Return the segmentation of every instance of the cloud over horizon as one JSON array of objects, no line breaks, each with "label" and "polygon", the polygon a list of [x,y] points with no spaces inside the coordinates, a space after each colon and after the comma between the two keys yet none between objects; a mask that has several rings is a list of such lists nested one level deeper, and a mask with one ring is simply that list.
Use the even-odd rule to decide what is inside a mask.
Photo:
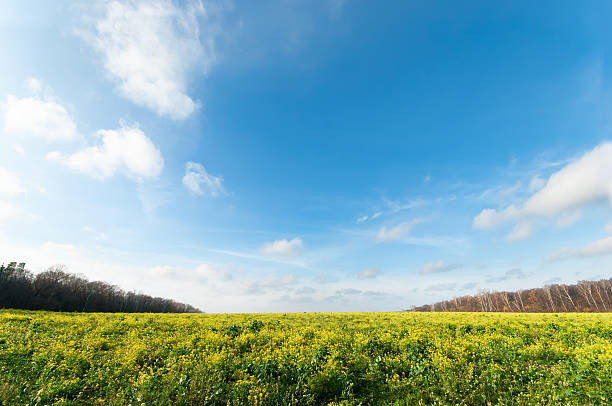
[{"label": "cloud over horizon", "polygon": [[596,256],[612,254],[612,236],[611,236],[592,242],[580,247],[572,248],[563,248],[551,255],[547,257],[547,261],[554,261],[566,259],[573,257],[582,258],[594,257]]},{"label": "cloud over horizon", "polygon": [[526,239],[532,235],[532,222],[540,218],[562,215],[569,216],[561,220],[561,224],[575,222],[577,217],[576,210],[600,202],[607,202],[612,206],[612,142],[604,142],[585,154],[577,160],[567,165],[560,170],[552,174],[543,186],[537,185],[539,189],[520,205],[511,205],[501,209],[483,209],[473,220],[473,228],[480,230],[490,230],[509,222],[519,221],[517,225],[507,238],[512,241]]}]

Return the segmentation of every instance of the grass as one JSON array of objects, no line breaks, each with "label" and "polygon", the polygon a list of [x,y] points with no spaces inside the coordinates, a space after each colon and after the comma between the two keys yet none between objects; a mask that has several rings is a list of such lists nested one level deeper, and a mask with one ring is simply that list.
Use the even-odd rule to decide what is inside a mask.
[{"label": "grass", "polygon": [[209,315],[205,314],[99,314],[38,312],[3,310],[0,314],[0,404],[64,404],[144,405],[163,404],[194,405],[288,405],[463,404],[468,405],[509,404],[610,404],[612,400],[612,314],[413,313],[330,313]]}]

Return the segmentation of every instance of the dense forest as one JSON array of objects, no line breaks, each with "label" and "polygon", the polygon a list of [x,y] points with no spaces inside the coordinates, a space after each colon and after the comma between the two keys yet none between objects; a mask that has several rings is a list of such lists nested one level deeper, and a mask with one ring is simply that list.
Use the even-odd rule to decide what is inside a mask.
[{"label": "dense forest", "polygon": [[35,275],[25,269],[25,263],[12,262],[7,265],[0,265],[0,308],[39,310],[89,312],[166,313],[200,313],[201,311],[195,307],[168,299],[150,296],[133,292],[126,292],[116,286],[100,281],[89,281],[83,277],[66,272],[63,266],[54,266],[43,272]]},{"label": "dense forest", "polygon": [[437,311],[460,312],[607,312],[612,311],[612,279],[596,281],[581,281],[574,285],[559,284],[547,285],[542,288],[538,288],[513,292],[481,292],[477,295],[458,297],[450,300],[412,308],[410,311],[431,312]]}]

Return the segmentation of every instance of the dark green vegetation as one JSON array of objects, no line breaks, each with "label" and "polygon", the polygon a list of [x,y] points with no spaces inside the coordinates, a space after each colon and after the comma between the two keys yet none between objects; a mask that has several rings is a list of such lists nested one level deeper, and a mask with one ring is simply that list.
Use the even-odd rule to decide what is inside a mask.
[{"label": "dark green vegetation", "polygon": [[612,314],[416,313],[344,313],[208,315],[198,314],[171,315],[153,314],[80,314],[16,311],[0,311],[0,404],[10,404],[221,405],[423,404],[507,405],[516,404],[586,404],[603,405],[612,403]]},{"label": "dark green vegetation", "polygon": [[0,309],[5,308],[39,310],[92,312],[125,312],[130,313],[139,312],[162,313],[199,313],[200,310],[187,304],[179,303],[169,299],[155,297],[133,292],[125,292],[118,287],[101,281],[89,281],[83,277],[65,272],[65,267],[60,265],[52,267],[45,271],[35,275],[25,269],[25,263],[12,262],[7,265],[0,265]]}]

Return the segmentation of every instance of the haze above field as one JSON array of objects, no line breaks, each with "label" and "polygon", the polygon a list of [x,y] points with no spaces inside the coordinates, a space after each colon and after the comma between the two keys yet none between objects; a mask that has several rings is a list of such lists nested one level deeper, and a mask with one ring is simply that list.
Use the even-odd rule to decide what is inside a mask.
[{"label": "haze above field", "polygon": [[192,304],[207,312],[285,311],[396,310],[488,289],[509,290],[608,277],[612,259],[612,160],[611,127],[610,8],[608,2],[386,2],[382,5],[366,1],[150,2],[39,2],[5,1],[0,18],[0,243],[1,261],[25,261],[35,273],[58,262],[87,277]]}]

